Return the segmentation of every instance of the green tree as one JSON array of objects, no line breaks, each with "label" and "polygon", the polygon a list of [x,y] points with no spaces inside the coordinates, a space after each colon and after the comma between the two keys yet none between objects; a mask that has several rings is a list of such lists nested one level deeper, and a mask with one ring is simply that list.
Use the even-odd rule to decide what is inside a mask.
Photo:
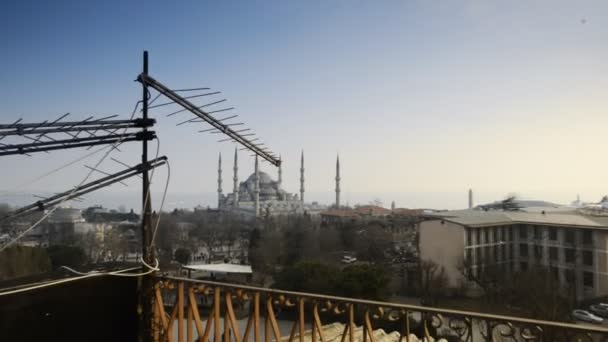
[{"label": "green tree", "polygon": [[373,300],[383,300],[389,297],[388,288],[390,278],[384,269],[378,266],[372,265],[354,265],[344,268],[337,277],[334,291],[336,295]]},{"label": "green tree", "polygon": [[315,262],[301,262],[284,269],[275,276],[275,282],[274,287],[285,290],[306,292],[310,292],[326,294],[335,294],[336,275],[340,272],[335,267]]}]

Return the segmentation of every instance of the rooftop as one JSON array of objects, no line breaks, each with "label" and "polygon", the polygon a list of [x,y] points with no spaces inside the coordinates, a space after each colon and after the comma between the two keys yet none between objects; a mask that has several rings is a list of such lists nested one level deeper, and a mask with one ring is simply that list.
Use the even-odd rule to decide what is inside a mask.
[{"label": "rooftop", "polygon": [[533,224],[563,226],[574,226],[584,228],[597,228],[608,229],[608,216],[592,215],[585,211],[573,208],[563,207],[528,207],[513,211],[473,209],[448,211],[431,213],[424,215],[428,218],[440,218],[446,221],[472,227],[495,225],[514,224]]}]

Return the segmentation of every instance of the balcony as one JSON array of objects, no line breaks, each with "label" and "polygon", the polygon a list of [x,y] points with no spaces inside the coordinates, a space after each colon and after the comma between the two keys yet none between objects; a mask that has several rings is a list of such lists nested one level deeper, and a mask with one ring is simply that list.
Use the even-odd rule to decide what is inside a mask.
[{"label": "balcony", "polygon": [[243,342],[247,341],[350,342],[392,342],[437,341],[443,339],[447,341],[608,341],[608,329],[587,325],[570,324],[434,308],[277,290],[248,286],[170,277],[157,277],[155,281],[153,331],[154,341],[184,341]]}]

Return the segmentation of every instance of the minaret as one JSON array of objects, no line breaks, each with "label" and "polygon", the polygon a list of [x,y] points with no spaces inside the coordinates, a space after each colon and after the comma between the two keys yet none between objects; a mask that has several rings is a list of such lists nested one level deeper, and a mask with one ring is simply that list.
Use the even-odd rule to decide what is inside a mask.
[{"label": "minaret", "polygon": [[238,207],[239,203],[239,198],[238,177],[238,161],[237,148],[235,148],[234,159],[234,165],[233,169],[234,173],[233,180],[233,195],[234,203],[233,203],[235,207]]},{"label": "minaret", "polygon": [[336,167],[336,178],[335,176],[336,186],[335,190],[336,194],[336,200],[335,205],[338,210],[340,207],[340,191],[341,193],[340,186],[340,170],[339,155],[337,156]]},{"label": "minaret", "polygon": [[278,170],[278,181],[279,187],[282,183],[282,161],[280,155],[279,157],[279,161],[280,159],[281,163],[279,163]]},{"label": "minaret", "polygon": [[302,149],[301,155],[301,159],[300,178],[300,200],[303,204],[304,202],[304,194],[305,190],[304,183],[305,180],[304,175],[304,156],[303,151]]},{"label": "minaret", "polygon": [[218,190],[217,188],[218,196],[218,208],[220,208],[222,204],[222,168],[221,163],[222,165],[221,153],[219,154],[218,163]]},{"label": "minaret", "polygon": [[474,204],[473,203],[473,193],[472,189],[469,189],[468,196],[468,208],[471,209],[472,209]]},{"label": "minaret", "polygon": [[396,201],[392,201],[391,206],[391,210],[394,211],[396,207],[395,202]]},{"label": "minaret", "polygon": [[[282,163],[281,156],[279,156],[279,160],[280,162],[278,168],[278,178],[277,185],[278,189],[280,189],[282,185]],[[279,200],[285,200],[282,198],[282,194],[279,193]]]},{"label": "minaret", "polygon": [[259,196],[260,192],[259,183],[259,168],[258,157],[256,153],[255,160],[255,172],[254,193],[254,206],[255,216],[257,217],[259,214]]}]

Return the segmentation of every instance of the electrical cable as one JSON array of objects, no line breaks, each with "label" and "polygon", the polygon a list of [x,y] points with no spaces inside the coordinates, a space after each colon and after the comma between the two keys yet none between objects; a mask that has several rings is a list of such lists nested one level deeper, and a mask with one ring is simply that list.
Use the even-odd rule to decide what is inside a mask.
[{"label": "electrical cable", "polygon": [[164,189],[160,207],[158,212],[158,216],[152,236],[150,243],[150,247],[154,246],[155,242],[155,238],[157,231],[159,227],[161,217],[166,197],[168,191],[168,187],[170,182],[171,175],[169,162],[167,159],[166,163],[167,169],[167,175],[165,187]]},{"label": "electrical cable", "polygon": [[143,265],[149,269],[148,271],[140,273],[125,273],[139,268],[138,267],[125,269],[123,270],[108,272],[96,272],[82,273],[65,266],[61,267],[80,276],[55,281],[43,282],[35,285],[8,291],[0,292],[0,296],[10,295],[18,293],[25,292],[57,285],[75,281],[87,278],[102,276],[110,276],[137,277],[146,275],[159,270],[158,266],[159,264],[157,258],[155,261],[155,266],[153,267],[148,264],[141,257],[140,259]]}]

